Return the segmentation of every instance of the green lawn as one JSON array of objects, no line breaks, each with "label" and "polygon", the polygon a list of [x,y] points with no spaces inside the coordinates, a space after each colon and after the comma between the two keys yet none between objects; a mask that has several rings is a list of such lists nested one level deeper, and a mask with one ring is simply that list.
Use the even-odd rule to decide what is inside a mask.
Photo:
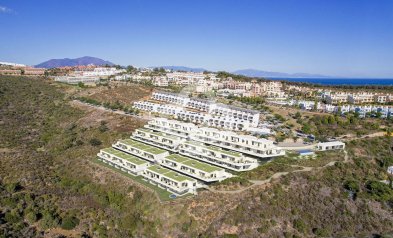
[{"label": "green lawn", "polygon": [[111,166],[100,161],[96,158],[92,160],[92,161],[102,166],[104,166],[113,170],[147,187],[148,187],[153,190],[157,194],[161,201],[167,201],[174,200],[178,198],[181,198],[186,197],[191,195],[192,194],[189,195],[187,194],[180,197],[172,198],[168,197],[173,193],[167,191],[167,190],[161,188],[146,181],[140,176],[134,176],[114,167]]}]

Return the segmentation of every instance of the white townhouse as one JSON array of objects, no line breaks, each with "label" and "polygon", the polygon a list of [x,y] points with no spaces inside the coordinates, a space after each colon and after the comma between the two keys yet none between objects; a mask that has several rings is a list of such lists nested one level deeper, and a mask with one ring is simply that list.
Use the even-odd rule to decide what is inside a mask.
[{"label": "white townhouse", "polygon": [[171,81],[177,84],[184,84],[182,85],[189,84],[194,84],[200,80],[202,80],[208,77],[215,79],[215,75],[206,75],[202,73],[188,72],[173,72],[171,73],[167,73],[166,75],[169,81]]},{"label": "white townhouse", "polygon": [[[159,101],[162,101],[183,106],[213,115],[221,117],[227,117],[235,119],[239,119],[250,122],[252,126],[257,126],[259,122],[260,113],[258,111],[241,108],[223,104],[216,103],[212,101],[208,100],[195,98],[191,98],[178,94],[171,93],[165,92],[154,92],[152,95],[152,99]],[[185,109],[183,113],[188,113]]]},{"label": "white townhouse", "polygon": [[100,81],[100,78],[96,76],[56,76],[55,78],[54,76],[54,81],[70,84],[76,84],[80,83],[89,84],[94,84]]},{"label": "white townhouse", "polygon": [[167,87],[169,86],[169,82],[167,78],[165,77],[163,77],[157,76],[153,78],[152,82],[154,86],[163,87]]},{"label": "white townhouse", "polygon": [[266,139],[261,139],[254,136],[246,135],[239,135],[233,132],[225,131],[221,131],[214,128],[199,128],[198,132],[191,134],[191,139],[197,141],[235,151],[239,152],[260,158],[268,158],[285,155],[285,151],[279,147],[278,147],[272,143],[274,142]]},{"label": "white townhouse", "polygon": [[142,174],[145,169],[150,165],[150,163],[146,161],[126,153],[112,148],[104,148],[106,149],[101,149],[99,153],[97,155],[99,159],[105,163],[107,163],[110,165],[129,173],[130,174],[134,175],[138,175]]},{"label": "white townhouse", "polygon": [[162,160],[165,156],[169,155],[169,152],[165,150],[134,140],[130,139],[126,139],[124,140],[120,140],[113,144],[112,147],[127,153],[137,156],[141,158],[149,161],[153,163],[162,161]]},{"label": "white townhouse", "polygon": [[179,196],[189,193],[196,194],[197,180],[179,173],[157,165],[154,165],[149,167],[143,172],[142,176],[146,179],[155,184]]},{"label": "white townhouse", "polygon": [[173,151],[177,151],[177,149],[180,143],[184,140],[180,137],[169,134],[162,132],[155,132],[151,130],[144,128],[138,128],[140,129],[136,129],[132,136],[133,139],[148,144],[168,150]]},{"label": "white townhouse", "polygon": [[342,92],[337,92],[335,93],[323,94],[322,96],[328,104],[339,104],[346,103],[348,100],[348,93]]},{"label": "white townhouse", "polygon": [[256,159],[249,158],[242,155],[241,153],[232,151],[224,150],[218,147],[204,145],[203,143],[191,141],[187,141],[179,146],[179,153],[186,156],[205,162],[225,168],[230,170],[239,171],[245,171],[253,169],[257,167],[258,163]]},{"label": "white townhouse", "polygon": [[345,143],[338,141],[332,141],[330,142],[323,142],[319,143],[316,145],[316,149],[320,151],[332,150],[336,150],[345,149]]},{"label": "white townhouse", "polygon": [[204,125],[212,127],[215,127],[228,130],[240,131],[244,131],[251,127],[250,123],[248,120],[236,119],[232,117],[223,117],[213,116],[211,117],[206,119],[203,123]]},{"label": "white townhouse", "polygon": [[379,95],[375,95],[374,98],[374,102],[383,104],[389,102],[393,100],[393,96],[389,94],[377,94]]},{"label": "white townhouse", "polygon": [[210,113],[215,107],[216,106],[214,102],[207,100],[204,99],[190,98],[187,104],[187,107],[190,108],[195,109],[201,111]]},{"label": "white townhouse", "polygon": [[361,93],[357,93],[348,95],[348,102],[352,104],[372,103],[373,101],[374,103],[374,95],[373,93],[369,93],[363,92]]},{"label": "white townhouse", "polygon": [[139,110],[173,116],[176,119],[188,122],[199,124],[204,124],[208,126],[216,127],[224,129],[240,131],[246,130],[252,126],[249,120],[237,119],[233,117],[226,116],[226,117],[221,116],[216,116],[205,113],[196,112],[184,110],[182,107],[172,105],[168,105],[156,103],[146,101],[134,102],[133,107]]},{"label": "white townhouse", "polygon": [[117,69],[114,67],[97,67],[92,70],[75,71],[74,73],[77,74],[79,74],[83,76],[110,76],[126,72],[126,70],[124,69]]},{"label": "white townhouse", "polygon": [[246,109],[223,104],[216,104],[216,105],[210,113],[221,117],[227,117],[251,122],[250,123],[250,125],[256,127],[259,123],[260,113],[259,111]]},{"label": "white townhouse", "polygon": [[161,165],[168,168],[188,175],[204,182],[210,182],[221,181],[232,176],[231,174],[226,172],[223,168],[208,164],[209,163],[200,162],[197,160],[177,154],[173,154],[164,158]]},{"label": "white townhouse", "polygon": [[183,106],[186,106],[187,104],[190,100],[190,98],[186,96],[174,93],[167,92],[163,92],[155,91],[157,92],[153,92],[151,98],[158,101],[162,101],[166,102]]},{"label": "white townhouse", "polygon": [[190,123],[180,122],[176,120],[169,120],[165,118],[154,118],[153,120],[149,121],[147,125],[145,125],[146,128],[154,130],[163,132],[169,134],[174,135],[178,137],[185,138],[185,139],[189,138],[190,134],[193,133],[199,129],[195,124]]}]

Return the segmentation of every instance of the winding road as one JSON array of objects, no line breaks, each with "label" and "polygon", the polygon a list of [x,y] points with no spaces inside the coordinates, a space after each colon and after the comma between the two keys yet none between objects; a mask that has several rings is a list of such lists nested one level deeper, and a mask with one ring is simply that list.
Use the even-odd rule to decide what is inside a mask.
[{"label": "winding road", "polygon": [[[216,193],[231,194],[235,194],[240,193],[246,190],[248,190],[256,186],[263,185],[270,183],[272,180],[277,179],[281,177],[290,173],[303,172],[308,172],[313,170],[317,170],[328,167],[333,166],[338,162],[341,162],[339,161],[332,161],[322,166],[316,167],[308,167],[296,165],[290,165],[291,167],[302,168],[300,169],[289,172],[277,172],[267,179],[263,180],[249,180],[252,184],[250,186],[236,190],[227,190],[229,191],[223,190],[217,190],[211,187],[207,187],[206,189],[212,192]],[[344,150],[344,159],[343,163],[347,163],[349,160],[348,154],[346,150]]]}]

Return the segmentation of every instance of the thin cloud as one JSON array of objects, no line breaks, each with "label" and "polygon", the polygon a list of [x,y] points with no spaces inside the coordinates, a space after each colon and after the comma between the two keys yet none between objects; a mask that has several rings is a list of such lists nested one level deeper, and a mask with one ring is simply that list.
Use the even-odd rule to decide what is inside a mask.
[{"label": "thin cloud", "polygon": [[0,13],[11,13],[12,11],[13,10],[4,6],[1,6],[0,4]]}]

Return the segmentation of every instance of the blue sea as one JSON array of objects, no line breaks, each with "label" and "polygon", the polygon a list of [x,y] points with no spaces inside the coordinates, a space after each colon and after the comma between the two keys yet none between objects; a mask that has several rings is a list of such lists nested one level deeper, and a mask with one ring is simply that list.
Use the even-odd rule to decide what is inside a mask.
[{"label": "blue sea", "polygon": [[352,85],[356,86],[363,85],[378,85],[389,86],[393,86],[393,78],[389,79],[381,78],[376,79],[368,78],[272,78],[270,79],[277,80],[284,80],[294,82],[301,82],[318,84],[325,85]]}]

